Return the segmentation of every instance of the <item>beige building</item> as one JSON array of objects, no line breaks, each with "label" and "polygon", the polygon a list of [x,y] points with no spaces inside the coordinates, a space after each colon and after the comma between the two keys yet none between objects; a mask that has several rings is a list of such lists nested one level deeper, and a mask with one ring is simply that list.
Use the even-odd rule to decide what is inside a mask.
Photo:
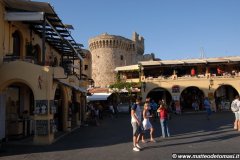
[{"label": "beige building", "polygon": [[88,88],[90,88],[94,86],[94,82],[92,78],[92,56],[89,50],[84,49],[82,50],[84,54],[85,55],[84,60],[82,64],[82,78],[86,80],[87,82],[88,80],[88,86],[89,84]]},{"label": "beige building", "polygon": [[183,110],[192,110],[192,102],[197,101],[202,110],[202,101],[204,97],[209,97],[212,103],[213,110],[229,109],[231,101],[233,100],[236,95],[240,93],[240,56],[233,56],[231,57],[223,57],[200,59],[191,59],[171,60],[153,61],[141,62],[137,65],[118,67],[114,70],[119,74],[122,81],[131,82],[141,82],[142,86],[141,91],[143,98],[150,97],[156,101],[163,99],[170,105],[173,101],[180,104]]},{"label": "beige building", "polygon": [[0,99],[0,139],[8,139],[8,140],[33,136],[33,142],[36,144],[51,144],[59,133],[70,132],[74,128],[79,126],[84,121],[84,117],[86,100],[86,89],[89,85],[87,76],[82,74],[83,62],[85,56],[80,46],[72,37],[67,26],[63,24],[61,20],[49,3],[28,1],[12,0],[1,0],[0,3]]},{"label": "beige building", "polygon": [[90,39],[89,42],[89,47],[92,57],[92,78],[95,82],[95,86],[98,87],[106,87],[111,84],[115,83],[116,79],[115,75],[114,70],[116,67],[129,65],[136,64],[139,62],[137,61],[146,60],[151,60],[155,57],[154,56],[153,54],[147,55],[143,55],[144,53],[144,38],[140,36],[136,33],[134,31],[133,35],[132,40],[122,37],[123,36],[110,35],[106,33],[103,34]]}]

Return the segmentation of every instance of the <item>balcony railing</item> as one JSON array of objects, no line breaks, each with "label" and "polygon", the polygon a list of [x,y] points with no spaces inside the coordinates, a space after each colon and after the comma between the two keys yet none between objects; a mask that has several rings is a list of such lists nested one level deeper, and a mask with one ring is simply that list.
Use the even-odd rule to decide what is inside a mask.
[{"label": "balcony railing", "polygon": [[14,61],[23,61],[31,63],[35,63],[37,61],[33,58],[35,57],[29,56],[22,57],[18,56],[11,55],[7,55],[3,57],[3,61],[4,63],[8,63]]},{"label": "balcony railing", "polygon": [[209,74],[203,75],[205,74],[201,74],[194,76],[188,75],[178,76],[174,75],[168,76],[160,76],[156,77],[150,76],[144,77],[143,75],[141,78],[142,81],[147,80],[147,81],[151,81],[168,80],[189,80],[200,79],[217,78],[223,78],[221,79],[228,78],[240,78],[240,72],[233,74],[225,73],[219,76],[220,75],[213,74]]}]

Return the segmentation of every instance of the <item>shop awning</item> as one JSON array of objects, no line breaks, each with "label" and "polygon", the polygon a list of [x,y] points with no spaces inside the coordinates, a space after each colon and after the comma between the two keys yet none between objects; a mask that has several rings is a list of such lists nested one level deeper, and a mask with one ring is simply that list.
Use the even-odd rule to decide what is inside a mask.
[{"label": "shop awning", "polygon": [[7,21],[21,21],[26,24],[29,24],[31,29],[42,38],[43,34],[46,42],[62,54],[64,60],[68,59],[72,59],[76,60],[77,59],[82,60],[85,55],[82,50],[83,45],[76,42],[73,38],[69,29],[69,25],[65,25],[54,10],[54,9],[49,3],[43,2],[16,0],[2,0],[6,6],[5,19]]},{"label": "shop awning", "polygon": [[87,96],[87,101],[102,101],[107,100],[107,98],[113,93],[94,93],[90,96]]},{"label": "shop awning", "polygon": [[59,80],[57,80],[58,82],[68,87],[72,88],[77,91],[86,93],[87,91],[87,90],[81,87],[77,86],[71,85],[63,81]]}]

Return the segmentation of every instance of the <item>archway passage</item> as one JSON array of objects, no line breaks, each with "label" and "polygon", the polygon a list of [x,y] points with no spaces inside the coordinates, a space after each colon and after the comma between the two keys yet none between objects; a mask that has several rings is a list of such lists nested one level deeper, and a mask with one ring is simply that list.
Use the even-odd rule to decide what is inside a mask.
[{"label": "archway passage", "polygon": [[147,97],[149,97],[157,103],[160,101],[158,100],[165,100],[166,104],[169,105],[170,105],[171,101],[172,101],[172,97],[171,95],[166,89],[162,88],[156,88],[152,90],[147,94]]},{"label": "archway passage", "polygon": [[58,85],[55,92],[54,103],[55,107],[56,105],[56,110],[54,114],[54,121],[56,131],[55,129],[54,133],[56,133],[62,131],[64,131],[64,107],[65,101],[66,99],[64,95],[64,91],[63,88]]},{"label": "archway passage", "polygon": [[198,104],[197,111],[198,109],[202,110],[203,109],[202,104],[204,96],[204,94],[202,90],[201,91],[198,87],[190,86],[192,87],[188,87],[183,90],[180,97],[180,106],[181,106],[183,111],[195,110],[194,109],[192,106],[192,105],[194,102]]},{"label": "archway passage", "polygon": [[9,85],[6,89],[5,96],[5,109],[6,113],[5,120],[6,120],[5,127],[6,138],[10,139],[16,139],[25,137],[30,136],[34,134],[34,129],[33,124],[34,118],[33,120],[34,114],[34,96],[32,90],[26,84],[20,83],[14,83]]},{"label": "archway passage", "polygon": [[230,105],[232,101],[233,101],[235,96],[239,94],[238,93],[236,89],[230,85],[221,85],[221,87],[220,85],[214,93],[214,96],[216,103],[217,110],[221,110],[225,109],[229,110],[230,109]]}]

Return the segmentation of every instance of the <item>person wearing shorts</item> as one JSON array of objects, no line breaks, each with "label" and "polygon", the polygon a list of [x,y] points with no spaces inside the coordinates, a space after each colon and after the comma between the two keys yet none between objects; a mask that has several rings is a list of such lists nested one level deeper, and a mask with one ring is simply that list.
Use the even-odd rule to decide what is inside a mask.
[{"label": "person wearing shorts", "polygon": [[[234,129],[239,130],[240,130],[239,126],[239,122],[240,116],[239,110],[237,111],[233,111],[234,115],[235,114]],[[236,96],[235,97],[235,98],[232,103],[233,104],[231,105],[236,104],[239,109],[239,101],[240,103],[239,99],[239,95],[238,95]]]},{"label": "person wearing shorts", "polygon": [[139,97],[136,99],[136,103],[134,103],[131,109],[131,122],[133,129],[133,151],[140,151],[141,148],[138,143],[141,135],[142,134],[141,123],[141,114],[142,114],[141,110],[140,105],[142,101],[142,99],[143,98]]},{"label": "person wearing shorts", "polygon": [[145,143],[147,142],[144,140],[144,135],[145,131],[150,130],[150,141],[152,142],[156,142],[153,137],[154,128],[153,127],[151,123],[150,122],[149,118],[153,116],[149,114],[151,113],[149,112],[150,108],[150,105],[149,107],[150,103],[148,102],[147,101],[144,105],[143,114],[143,124],[142,122],[143,126],[144,132],[142,135],[142,142]]},{"label": "person wearing shorts", "polygon": [[240,131],[240,96],[238,96],[238,100],[237,104],[238,108],[239,108],[237,113],[238,113],[236,117],[238,121],[237,122],[238,131]]}]

